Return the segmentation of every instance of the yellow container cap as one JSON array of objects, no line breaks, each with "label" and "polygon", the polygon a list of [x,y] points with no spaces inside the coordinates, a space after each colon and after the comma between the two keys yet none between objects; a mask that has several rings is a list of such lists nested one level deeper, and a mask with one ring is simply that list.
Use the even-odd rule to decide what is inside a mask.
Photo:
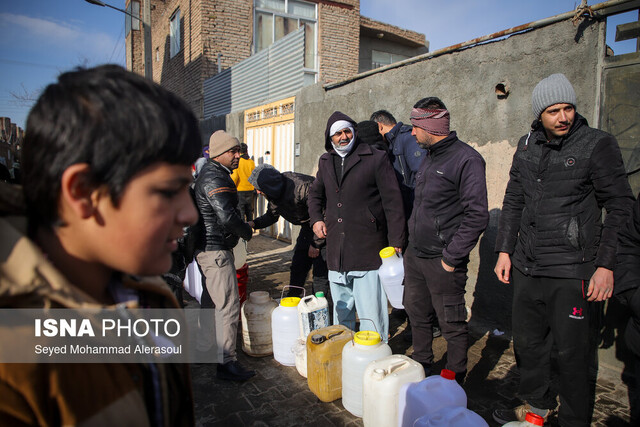
[{"label": "yellow container cap", "polygon": [[296,297],[285,297],[287,298],[282,298],[280,302],[280,305],[284,307],[297,307],[301,299],[302,298]]},{"label": "yellow container cap", "polygon": [[380,334],[374,331],[358,331],[354,336],[354,342],[361,345],[365,345],[369,346],[378,344],[381,340]]},{"label": "yellow container cap", "polygon": [[387,248],[383,248],[379,253],[379,254],[381,258],[388,258],[394,256],[396,253],[395,249],[392,247],[385,247]]}]

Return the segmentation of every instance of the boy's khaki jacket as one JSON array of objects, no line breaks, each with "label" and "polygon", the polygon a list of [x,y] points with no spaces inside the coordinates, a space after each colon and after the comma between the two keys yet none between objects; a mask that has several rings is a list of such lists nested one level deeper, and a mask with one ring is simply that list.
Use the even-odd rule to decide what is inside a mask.
[{"label": "boy's khaki jacket", "polygon": [[[147,368],[141,364],[0,364],[0,426],[27,425],[55,426],[62,425],[146,426],[151,424],[148,403],[152,401],[150,390],[145,390]],[[26,220],[20,216],[22,195],[19,187],[0,183],[0,308],[87,308],[100,306],[92,298],[71,284],[46,258],[37,245],[25,236]],[[164,426],[185,426],[194,424],[191,384],[188,364],[156,364],[159,373]],[[146,278],[142,281],[124,278],[124,286],[136,289],[143,294],[151,307],[179,307],[167,285],[159,278]],[[2,341],[1,346],[12,345]]]}]

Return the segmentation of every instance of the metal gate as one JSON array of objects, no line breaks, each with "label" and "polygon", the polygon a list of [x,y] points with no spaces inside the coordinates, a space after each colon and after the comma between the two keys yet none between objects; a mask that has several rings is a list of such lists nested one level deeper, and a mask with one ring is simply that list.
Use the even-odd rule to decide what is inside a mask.
[{"label": "metal gate", "polygon": [[638,119],[640,115],[640,53],[637,52],[608,58],[604,66],[603,73],[602,105],[600,117],[601,121],[601,128],[615,136],[619,143],[631,185],[635,196],[640,190],[640,123]]},{"label": "metal gate", "polygon": [[[249,154],[257,165],[265,163],[270,164],[281,172],[293,171],[294,165],[294,110],[295,96],[244,111],[245,118],[244,139],[248,147]],[[263,230],[263,233],[285,241],[291,242],[291,224],[281,217],[278,222],[272,226]],[[267,203],[263,195],[257,197],[256,216],[265,214]]]},{"label": "metal gate", "polygon": [[[605,57],[602,68],[601,97],[599,119],[599,128],[615,136],[619,144],[626,169],[633,192],[637,196],[640,189],[640,124],[637,120],[640,116],[640,52],[634,52],[621,55]],[[626,361],[631,360],[633,356],[626,346],[614,345],[605,338],[598,354],[600,364],[611,366],[627,372]],[[606,329],[612,332],[618,328],[618,336],[622,336],[629,317],[628,311],[622,307],[620,302],[615,298],[609,300],[606,307],[605,321]]]}]

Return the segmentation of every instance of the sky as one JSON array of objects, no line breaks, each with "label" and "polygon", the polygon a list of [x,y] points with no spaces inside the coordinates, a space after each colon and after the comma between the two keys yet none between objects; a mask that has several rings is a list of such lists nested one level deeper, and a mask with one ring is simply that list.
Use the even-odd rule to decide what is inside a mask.
[{"label": "sky", "polygon": [[[40,91],[55,80],[58,74],[78,66],[93,66],[105,63],[125,64],[125,14],[112,9],[93,5],[83,0],[0,0],[0,117],[7,117],[24,129],[29,109]],[[360,0],[361,14],[376,20],[425,34],[432,51],[530,22],[573,10],[580,1],[576,0],[409,0]],[[616,24],[638,20],[637,11],[618,16],[608,24],[608,43],[617,54],[635,51],[635,40],[618,43],[612,42]],[[123,9],[125,0],[104,0],[104,2]],[[589,5],[600,3],[604,0],[588,0]]]}]

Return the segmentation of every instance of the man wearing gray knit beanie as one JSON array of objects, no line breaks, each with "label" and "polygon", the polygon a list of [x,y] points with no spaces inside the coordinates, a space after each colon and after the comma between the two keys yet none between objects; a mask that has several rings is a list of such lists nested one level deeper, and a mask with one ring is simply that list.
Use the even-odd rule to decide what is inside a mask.
[{"label": "man wearing gray knit beanie", "polygon": [[[514,156],[499,223],[495,249],[499,254],[494,271],[501,282],[513,285],[512,332],[520,376],[518,395],[526,402],[515,409],[496,409],[492,415],[497,422],[524,421],[527,412],[533,412],[547,419],[556,409],[556,393],[551,390],[551,348],[557,348],[559,409],[557,422],[563,426],[589,426],[592,414],[589,369],[595,364],[597,324],[594,320],[602,308],[602,302],[610,298],[614,288],[613,269],[616,262],[617,230],[630,214],[634,199],[626,175],[617,141],[612,135],[588,126],[587,120],[576,112],[576,93],[564,74],[552,74],[538,83],[532,93],[532,108],[535,120],[529,133],[520,139]],[[602,222],[602,208],[608,213]]]}]

